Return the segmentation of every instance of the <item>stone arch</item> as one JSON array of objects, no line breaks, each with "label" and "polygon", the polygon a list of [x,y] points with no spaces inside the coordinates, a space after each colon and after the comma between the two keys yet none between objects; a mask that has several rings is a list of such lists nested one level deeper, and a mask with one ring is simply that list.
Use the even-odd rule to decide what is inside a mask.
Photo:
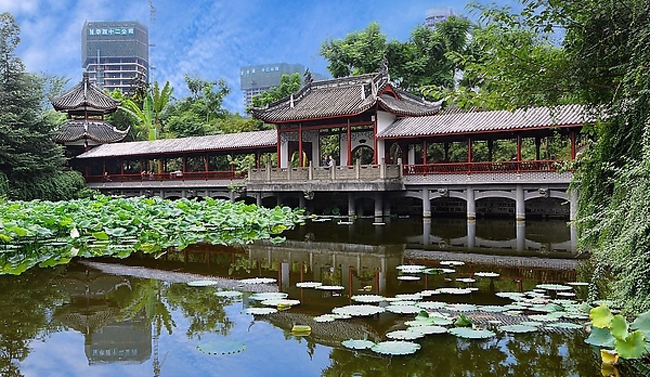
[{"label": "stone arch", "polygon": [[272,208],[276,207],[277,203],[277,199],[275,195],[271,194],[262,197],[262,207],[268,208]]},{"label": "stone arch", "polygon": [[372,147],[368,145],[363,144],[356,147],[352,152],[352,162],[355,163],[359,159],[361,165],[369,165],[373,164],[374,160],[374,152]]},{"label": "stone arch", "polygon": [[547,197],[538,197],[530,197],[526,202],[525,210],[526,218],[569,218],[570,207],[565,199],[551,196]]},{"label": "stone arch", "polygon": [[163,194],[163,198],[166,199],[177,199],[183,197],[183,195],[182,191],[176,190],[172,190],[168,191],[164,191]]},{"label": "stone arch", "polygon": [[430,197],[430,210],[432,215],[438,215],[456,217],[465,217],[467,213],[467,203],[466,198],[451,196],[437,196],[433,197]]},{"label": "stone arch", "polygon": [[282,201],[281,202],[283,206],[287,206],[293,208],[298,208],[299,206],[299,200],[297,196],[293,195],[286,195],[282,197]]},{"label": "stone arch", "polygon": [[420,194],[414,195],[416,194],[411,195],[407,194],[406,196],[397,197],[390,199],[390,213],[398,216],[421,216],[423,211],[422,195]]},{"label": "stone arch", "polygon": [[354,200],[355,212],[357,216],[370,216],[374,215],[375,202],[375,198],[371,196],[363,195],[364,194],[357,196],[356,195]]},{"label": "stone arch", "polygon": [[505,195],[501,195],[497,192],[493,192],[488,195],[483,195],[475,200],[476,215],[483,217],[515,217],[516,201],[513,193],[512,197]]}]

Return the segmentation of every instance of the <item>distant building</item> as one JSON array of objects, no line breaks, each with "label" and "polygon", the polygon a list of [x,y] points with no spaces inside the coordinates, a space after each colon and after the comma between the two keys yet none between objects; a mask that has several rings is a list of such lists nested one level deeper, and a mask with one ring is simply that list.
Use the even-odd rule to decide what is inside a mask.
[{"label": "distant building", "polygon": [[435,7],[427,10],[424,26],[430,29],[433,29],[437,23],[445,21],[451,16],[455,16],[467,19],[467,17],[459,14],[455,12],[453,8],[445,7]]},{"label": "distant building", "polygon": [[[268,90],[272,87],[276,87],[280,85],[282,74],[290,74],[299,73],[302,81],[302,76],[305,71],[305,67],[300,64],[276,63],[274,64],[269,64],[241,67],[240,72],[240,86],[245,96],[245,106],[249,106],[254,95]],[[323,75],[312,72],[313,80],[318,81],[328,79]]]},{"label": "distant building", "polygon": [[139,83],[148,82],[149,54],[148,27],[138,22],[127,21],[123,22],[85,22],[82,31],[82,67],[89,73],[89,77],[99,88],[111,90],[120,89],[125,92],[131,91]]}]

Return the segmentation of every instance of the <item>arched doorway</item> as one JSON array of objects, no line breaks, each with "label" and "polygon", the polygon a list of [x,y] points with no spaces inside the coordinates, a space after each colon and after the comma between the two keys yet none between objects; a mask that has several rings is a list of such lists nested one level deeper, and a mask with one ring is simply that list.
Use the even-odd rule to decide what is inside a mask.
[{"label": "arched doorway", "polygon": [[370,165],[374,163],[374,152],[372,148],[366,145],[361,145],[353,150],[352,155],[353,156],[352,161],[354,164],[358,159],[361,165]]}]

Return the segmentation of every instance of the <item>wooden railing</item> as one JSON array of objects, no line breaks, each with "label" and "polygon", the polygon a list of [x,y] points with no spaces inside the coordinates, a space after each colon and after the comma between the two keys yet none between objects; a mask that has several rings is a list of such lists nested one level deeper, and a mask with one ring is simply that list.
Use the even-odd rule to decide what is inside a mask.
[{"label": "wooden railing", "polygon": [[513,161],[493,162],[449,163],[438,163],[423,165],[403,165],[403,175],[422,175],[442,173],[502,173],[548,171],[557,171],[563,163],[561,161],[549,160],[537,160],[535,161]]},{"label": "wooden railing", "polygon": [[91,183],[120,182],[174,181],[195,180],[223,180],[244,179],[247,174],[230,171],[208,171],[186,172],[177,171],[152,174],[142,174],[138,173],[134,174],[122,174],[96,175],[86,176],[86,182]]}]

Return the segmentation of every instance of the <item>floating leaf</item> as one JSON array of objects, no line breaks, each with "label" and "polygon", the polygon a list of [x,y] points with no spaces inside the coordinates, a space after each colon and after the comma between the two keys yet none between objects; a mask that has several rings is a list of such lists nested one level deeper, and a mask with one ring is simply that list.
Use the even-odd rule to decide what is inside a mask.
[{"label": "floating leaf", "polygon": [[422,302],[416,303],[416,306],[422,309],[429,310],[437,310],[445,308],[448,304],[444,302],[430,301],[425,301],[427,302]]},{"label": "floating leaf", "polygon": [[473,274],[475,275],[474,276],[490,278],[495,278],[500,276],[500,274],[499,273],[491,272],[477,272]]},{"label": "floating leaf", "polygon": [[414,306],[402,305],[389,305],[384,308],[386,311],[398,314],[412,314],[419,313],[421,309],[413,305]]},{"label": "floating leaf", "polygon": [[224,290],[226,291],[221,291],[215,292],[215,296],[219,297],[228,298],[238,298],[242,296],[243,295],[242,292],[236,291],[232,291]]},{"label": "floating leaf", "polygon": [[248,308],[245,310],[246,314],[257,315],[266,315],[276,313],[278,312],[278,310],[274,308]]},{"label": "floating leaf", "polygon": [[257,278],[253,278],[243,279],[239,280],[239,283],[244,284],[271,284],[276,282],[277,280],[274,278],[255,277]]},{"label": "floating leaf", "polygon": [[647,311],[637,316],[635,320],[630,324],[630,329],[635,330],[639,330],[645,334],[646,339],[650,341],[650,311]]},{"label": "floating leaf", "polygon": [[367,340],[358,340],[350,339],[342,342],[340,343],[345,347],[351,349],[358,350],[369,349],[375,345],[375,343],[371,341]]},{"label": "floating leaf", "polygon": [[419,276],[407,275],[399,275],[401,276],[397,276],[397,280],[406,281],[417,281],[421,279]]},{"label": "floating leaf", "polygon": [[321,323],[332,322],[336,320],[343,320],[353,318],[349,315],[333,314],[324,314],[313,318],[314,321],[317,322]]},{"label": "floating leaf", "polygon": [[315,288],[315,289],[329,291],[338,291],[343,290],[346,288],[342,286],[323,285],[320,286],[316,287]]},{"label": "floating leaf", "polygon": [[293,306],[298,305],[300,304],[300,300],[290,299],[268,299],[270,300],[265,300],[261,302],[262,305],[267,306]]},{"label": "floating leaf", "polygon": [[433,295],[437,295],[440,294],[439,290],[435,289],[436,290],[424,290],[417,293],[418,294],[423,297],[429,297]]},{"label": "floating leaf", "polygon": [[555,284],[540,284],[535,287],[537,288],[546,290],[557,291],[562,291],[574,289],[570,286]]},{"label": "floating leaf", "polygon": [[551,314],[546,314],[542,315],[532,315],[528,316],[528,318],[535,321],[550,322],[554,322],[559,320],[560,319],[556,316]]},{"label": "floating leaf", "polygon": [[445,308],[448,310],[463,312],[474,311],[478,310],[476,306],[477,305],[469,304],[464,304],[460,303],[462,304],[450,304]]},{"label": "floating leaf", "polygon": [[537,327],[545,325],[543,324],[545,323],[534,321],[523,321],[518,324],[526,326],[532,326]]},{"label": "floating leaf", "polygon": [[459,261],[442,261],[441,260],[440,265],[445,266],[449,266],[453,267],[460,266],[464,266],[465,264],[465,262]]},{"label": "floating leaf", "polygon": [[200,351],[212,355],[223,355],[236,353],[240,353],[246,349],[246,345],[240,342],[232,340],[219,340],[215,341],[211,341],[197,346]]},{"label": "floating leaf", "polygon": [[623,316],[619,315],[615,315],[612,319],[610,323],[610,331],[612,336],[620,340],[628,338],[628,325],[626,320]]},{"label": "floating leaf", "polygon": [[386,332],[386,337],[390,339],[405,340],[413,340],[418,339],[424,337],[425,334],[407,330],[396,330],[398,331],[394,331],[387,333]]},{"label": "floating leaf", "polygon": [[334,308],[332,311],[335,315],[336,314],[355,316],[370,316],[385,312],[385,309],[377,306],[369,305],[349,305],[347,306]]},{"label": "floating leaf", "polygon": [[403,355],[412,354],[419,350],[422,347],[418,344],[413,342],[403,341],[384,341],[386,342],[381,342],[374,345],[371,350],[377,353],[391,355]]},{"label": "floating leaf", "polygon": [[467,288],[440,288],[437,290],[441,293],[439,294],[461,295],[471,294],[473,292],[471,289]]},{"label": "floating leaf", "polygon": [[493,337],[497,334],[489,330],[484,329],[480,330],[474,329],[467,327],[456,327],[449,330],[449,333],[458,337],[470,339],[484,339]]},{"label": "floating leaf", "polygon": [[307,281],[309,282],[302,282],[296,283],[296,287],[301,288],[316,288],[323,285],[323,283],[319,282]]},{"label": "floating leaf", "polygon": [[409,331],[424,334],[422,335],[442,334],[447,333],[448,329],[444,327],[435,325],[424,325],[422,326],[415,326],[409,327]]},{"label": "floating leaf", "polygon": [[476,281],[475,279],[471,278],[456,278],[457,283],[458,282],[467,283],[475,283]]},{"label": "floating leaf", "polygon": [[604,303],[599,306],[599,307],[591,309],[589,314],[589,318],[591,319],[593,326],[600,328],[609,327],[611,321],[614,317],[607,305]]},{"label": "floating leaf", "polygon": [[288,297],[288,293],[282,292],[262,292],[260,293],[255,293],[249,296],[249,300],[262,301],[277,299],[284,299]]},{"label": "floating leaf", "polygon": [[587,343],[595,346],[607,348],[614,348],[615,338],[611,334],[608,328],[603,328],[592,326],[589,337],[584,341]]},{"label": "floating leaf", "polygon": [[386,300],[386,298],[382,296],[378,295],[353,295],[351,298],[353,301],[369,303],[376,303],[381,302]]},{"label": "floating leaf", "polygon": [[529,326],[518,324],[520,325],[509,325],[501,326],[499,329],[506,332],[513,333],[528,333],[538,331],[538,327],[536,326]]},{"label": "floating leaf", "polygon": [[509,309],[503,306],[491,305],[486,305],[484,306],[480,306],[478,309],[478,310],[486,312],[496,313],[500,312],[504,312],[508,310],[510,310]]},{"label": "floating leaf", "polygon": [[582,329],[584,326],[578,324],[567,322],[559,322],[555,323],[552,323],[547,325],[547,327],[555,328],[570,329]]},{"label": "floating leaf", "polygon": [[398,270],[407,273],[413,273],[413,272],[417,273],[423,271],[427,267],[423,265],[399,265],[395,268]]},{"label": "floating leaf", "polygon": [[622,358],[629,359],[636,359],[640,358],[645,353],[646,343],[644,335],[641,331],[634,331],[627,336],[623,339],[615,339],[615,348]]},{"label": "floating leaf", "polygon": [[416,293],[414,294],[396,294],[395,297],[396,298],[400,300],[409,301],[418,301],[422,299],[422,297],[420,294]]},{"label": "floating leaf", "polygon": [[208,280],[200,280],[196,281],[192,281],[187,283],[187,285],[194,287],[201,287],[214,286],[220,284],[216,281]]}]

